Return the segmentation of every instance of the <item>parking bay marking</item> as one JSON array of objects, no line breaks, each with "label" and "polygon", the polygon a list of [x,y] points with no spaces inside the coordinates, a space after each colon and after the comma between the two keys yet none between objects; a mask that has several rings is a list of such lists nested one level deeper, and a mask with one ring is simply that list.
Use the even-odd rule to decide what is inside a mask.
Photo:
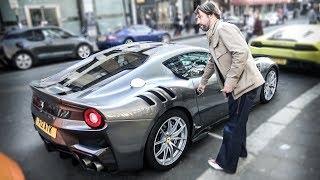
[{"label": "parking bay marking", "polygon": [[[239,160],[239,166],[237,172],[237,174],[242,172],[249,163],[252,162],[262,149],[275,137],[290,123],[296,118],[298,114],[302,112],[303,108],[320,96],[320,83],[319,83],[292,101],[262,124],[255,130],[251,133],[247,139],[248,157],[244,160]],[[203,180],[211,178],[211,180],[214,176],[219,174],[221,177],[221,172],[216,171],[209,168],[202,173],[196,180]],[[212,136],[215,137],[214,133],[212,133]]]}]

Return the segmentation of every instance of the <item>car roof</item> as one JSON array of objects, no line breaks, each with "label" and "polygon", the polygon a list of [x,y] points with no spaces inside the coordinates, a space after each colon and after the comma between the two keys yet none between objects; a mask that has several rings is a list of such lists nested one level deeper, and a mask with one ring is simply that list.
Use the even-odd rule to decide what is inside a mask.
[{"label": "car roof", "polygon": [[12,30],[6,33],[9,35],[12,34],[18,34],[23,33],[30,30],[36,30],[47,29],[51,28],[56,29],[61,29],[60,27],[54,26],[37,26],[39,27],[35,27],[27,28],[29,27],[18,29]]},{"label": "car roof", "polygon": [[169,54],[174,53],[178,51],[200,51],[207,52],[209,51],[205,48],[194,46],[183,44],[171,43],[153,42],[149,41],[146,41],[142,42],[136,42],[134,43],[117,46],[118,48],[112,50],[118,50],[132,52],[136,52],[143,53],[149,56],[153,56]]}]

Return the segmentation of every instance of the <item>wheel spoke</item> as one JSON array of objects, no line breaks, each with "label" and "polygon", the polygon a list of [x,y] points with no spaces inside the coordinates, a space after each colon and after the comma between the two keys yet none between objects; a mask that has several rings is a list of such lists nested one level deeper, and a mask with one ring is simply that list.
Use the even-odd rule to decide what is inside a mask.
[{"label": "wheel spoke", "polygon": [[174,151],[173,147],[169,142],[168,147],[168,148],[170,155],[169,159],[170,157],[170,159],[173,158],[173,151]]},{"label": "wheel spoke", "polygon": [[166,148],[164,150],[164,154],[162,159],[163,165],[164,165],[167,159],[168,149],[167,145]]},{"label": "wheel spoke", "polygon": [[162,144],[162,145],[160,149],[156,154],[155,156],[158,157],[166,148],[167,147],[166,144]]},{"label": "wheel spoke", "polygon": [[167,133],[170,133],[172,129],[172,124],[170,119],[167,123],[168,124],[167,129]]},{"label": "wheel spoke", "polygon": [[182,125],[184,126],[181,126],[179,130],[175,131],[172,135],[172,137],[176,137],[183,131],[186,126],[187,125]]},{"label": "wheel spoke", "polygon": [[183,151],[173,143],[171,142],[168,143],[171,144],[173,147],[174,148],[180,151]]},{"label": "wheel spoke", "polygon": [[160,130],[163,135],[167,135],[166,134],[163,130],[161,126]]},{"label": "wheel spoke", "polygon": [[187,138],[183,137],[175,137],[171,138],[171,140],[187,140]]},{"label": "wheel spoke", "polygon": [[158,145],[163,143],[167,140],[164,138],[162,138],[162,139],[154,143],[156,144],[153,145]]},{"label": "wheel spoke", "polygon": [[179,122],[180,121],[176,120],[174,126],[172,128],[172,132],[171,130],[170,134],[174,134],[172,133],[176,131],[179,124]]}]

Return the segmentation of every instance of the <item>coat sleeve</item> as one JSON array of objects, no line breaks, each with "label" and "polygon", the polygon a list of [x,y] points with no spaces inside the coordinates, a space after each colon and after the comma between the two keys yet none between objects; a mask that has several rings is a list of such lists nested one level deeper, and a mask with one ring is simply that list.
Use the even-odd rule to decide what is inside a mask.
[{"label": "coat sleeve", "polygon": [[230,86],[231,86],[233,90],[236,86],[245,67],[247,59],[250,54],[249,46],[247,44],[243,36],[240,31],[235,25],[229,24],[225,24],[220,28],[218,30],[219,36],[226,47],[231,54],[232,58],[231,66],[226,75],[225,84],[229,85]]},{"label": "coat sleeve", "polygon": [[203,85],[206,85],[208,83],[208,79],[211,77],[214,72],[214,63],[212,62],[213,60],[211,55],[210,58],[207,62],[206,67],[205,65],[203,76],[202,74],[201,82],[199,82]]}]

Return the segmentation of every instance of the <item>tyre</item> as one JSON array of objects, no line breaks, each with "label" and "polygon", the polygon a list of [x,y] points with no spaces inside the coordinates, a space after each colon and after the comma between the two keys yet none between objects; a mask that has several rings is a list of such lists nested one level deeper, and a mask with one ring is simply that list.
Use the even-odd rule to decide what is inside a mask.
[{"label": "tyre", "polygon": [[21,70],[25,70],[31,68],[33,66],[34,62],[34,58],[28,53],[24,52],[21,52],[17,54],[13,57],[13,62],[15,67]]},{"label": "tyre", "polygon": [[135,42],[133,40],[133,39],[129,38],[125,40],[124,44],[127,44]]},{"label": "tyre", "polygon": [[190,126],[189,119],[183,111],[177,110],[170,110],[162,115],[157,121],[151,131],[148,138],[146,146],[145,153],[146,160],[150,167],[157,170],[167,170],[173,167],[178,163],[185,153],[189,145],[190,133]]},{"label": "tyre", "polygon": [[273,66],[268,72],[266,76],[265,81],[266,81],[261,90],[260,97],[261,102],[264,103],[268,103],[273,97],[276,91],[278,83],[278,78],[276,69]]},{"label": "tyre", "polygon": [[162,42],[167,43],[169,43],[171,39],[170,36],[171,35],[166,34],[162,36]]},{"label": "tyre", "polygon": [[91,48],[92,50],[91,46],[90,46],[86,44],[82,44],[78,46],[77,51],[77,57],[83,59],[84,59],[90,56],[92,52]]}]

